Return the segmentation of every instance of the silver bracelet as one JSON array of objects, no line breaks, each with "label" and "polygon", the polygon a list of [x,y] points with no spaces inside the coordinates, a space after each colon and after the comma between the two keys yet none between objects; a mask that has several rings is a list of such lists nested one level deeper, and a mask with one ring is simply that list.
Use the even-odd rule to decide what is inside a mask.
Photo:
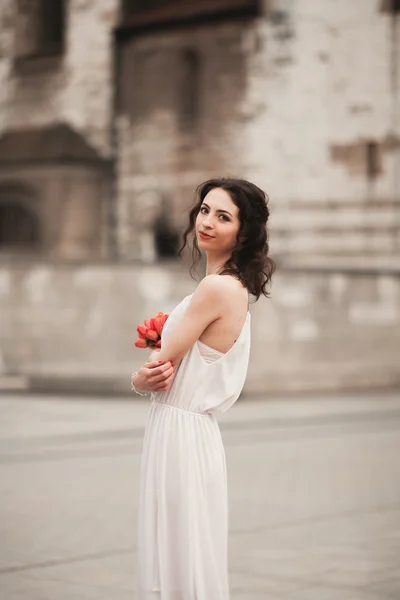
[{"label": "silver bracelet", "polygon": [[137,372],[133,372],[131,376],[131,390],[135,392],[137,394],[143,396],[148,396],[150,393],[150,391],[141,391],[136,388],[133,382],[133,379]]}]

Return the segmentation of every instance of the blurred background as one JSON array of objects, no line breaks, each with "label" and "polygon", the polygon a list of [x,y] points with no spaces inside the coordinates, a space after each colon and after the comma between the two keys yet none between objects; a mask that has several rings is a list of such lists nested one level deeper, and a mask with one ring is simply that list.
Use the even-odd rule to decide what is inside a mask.
[{"label": "blurred background", "polygon": [[188,274],[188,261],[179,261],[176,254],[197,184],[213,176],[230,175],[251,179],[270,195],[270,251],[278,266],[271,298],[254,305],[252,358],[245,392],[366,388],[399,384],[400,300],[400,76],[399,3],[395,0],[145,0],[2,0],[0,8],[0,302],[1,336],[0,373],[2,385],[33,389],[92,389],[127,390],[127,376],[143,359],[143,352],[133,349],[137,324],[160,310],[167,312],[196,287]]},{"label": "blurred background", "polygon": [[271,255],[278,265],[269,298],[252,305],[252,346],[249,370],[242,399],[220,420],[228,463],[231,600],[398,600],[400,593],[400,2],[393,0],[0,0],[0,391],[0,600],[134,599],[138,484],[142,439],[149,401],[130,394],[130,374],[147,359],[148,352],[134,348],[137,324],[161,311],[167,313],[198,285],[189,276],[190,258],[176,256],[196,187],[209,177],[229,175],[249,179],[269,193]]}]

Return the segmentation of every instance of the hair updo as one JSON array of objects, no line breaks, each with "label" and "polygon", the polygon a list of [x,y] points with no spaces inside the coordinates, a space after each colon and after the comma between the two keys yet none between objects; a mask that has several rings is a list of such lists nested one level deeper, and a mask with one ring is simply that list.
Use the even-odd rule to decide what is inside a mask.
[{"label": "hair updo", "polygon": [[[267,223],[269,218],[268,197],[262,190],[255,185],[243,179],[223,178],[214,178],[203,183],[196,189],[196,201],[189,214],[189,224],[183,235],[183,244],[179,252],[180,257],[187,244],[187,239],[190,233],[194,231],[196,219],[203,201],[207,194],[214,188],[220,188],[226,191],[239,210],[239,216],[240,226],[237,238],[237,243],[219,275],[231,275],[238,279],[247,290],[258,299],[261,295],[270,296],[267,288],[276,267],[275,263],[268,255],[269,249]],[[198,246],[196,236],[194,236],[191,250],[193,262],[191,268],[192,274],[201,257],[201,252]]]}]

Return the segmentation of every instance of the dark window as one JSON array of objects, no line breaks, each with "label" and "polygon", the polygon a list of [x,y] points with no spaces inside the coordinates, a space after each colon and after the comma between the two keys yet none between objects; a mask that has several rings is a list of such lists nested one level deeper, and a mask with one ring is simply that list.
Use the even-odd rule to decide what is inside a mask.
[{"label": "dark window", "polygon": [[16,32],[16,53],[17,59],[33,58],[38,57],[48,57],[60,55],[64,49],[66,21],[65,15],[66,11],[66,0],[18,0],[18,18]]},{"label": "dark window", "polygon": [[167,220],[160,216],[154,223],[154,236],[157,255],[160,258],[169,258],[176,257],[178,253],[179,236]]},{"label": "dark window", "polygon": [[399,14],[400,12],[400,0],[381,0],[381,3],[380,10],[385,13],[391,13],[395,15]]},{"label": "dark window", "polygon": [[366,165],[367,175],[368,179],[375,179],[380,173],[380,165],[379,146],[377,142],[373,141],[369,141],[366,145]]},{"label": "dark window", "polygon": [[36,215],[19,204],[12,201],[0,202],[0,250],[24,250],[37,247],[39,243],[39,228],[38,219]]},{"label": "dark window", "polygon": [[200,90],[201,85],[200,78],[200,59],[199,55],[195,50],[187,49],[182,53],[181,70],[181,85],[180,93],[181,97],[180,106],[180,115],[182,124],[186,126],[194,126],[199,116]]},{"label": "dark window", "polygon": [[123,22],[117,33],[123,37],[130,31],[138,31],[143,28],[167,26],[173,24],[181,24],[208,19],[226,17],[235,15],[240,16],[260,14],[261,0],[124,0],[123,7]]},{"label": "dark window", "polygon": [[172,213],[172,204],[169,198],[163,198],[158,212],[158,216],[154,219],[153,227],[155,247],[158,258],[171,258],[177,256],[179,247],[179,236],[170,218],[170,214]]},{"label": "dark window", "polygon": [[62,50],[64,45],[65,23],[65,0],[41,0],[40,5],[40,16],[39,21],[38,44],[43,53],[48,54],[56,53]]},{"label": "dark window", "polygon": [[124,10],[125,14],[130,14],[140,12],[146,10],[153,10],[158,8],[162,8],[169,5],[173,3],[177,4],[177,1],[173,2],[170,0],[125,0],[124,5]]}]

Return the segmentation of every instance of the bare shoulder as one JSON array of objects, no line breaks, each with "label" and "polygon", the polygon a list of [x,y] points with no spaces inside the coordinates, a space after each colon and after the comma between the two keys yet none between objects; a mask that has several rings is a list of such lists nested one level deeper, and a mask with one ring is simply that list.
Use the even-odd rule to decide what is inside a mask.
[{"label": "bare shoulder", "polygon": [[231,292],[242,287],[241,284],[232,277],[228,276],[223,276],[215,274],[211,274],[204,277],[200,283],[197,289],[200,289],[206,293],[215,294],[226,294],[227,292]]},{"label": "bare shoulder", "polygon": [[226,306],[226,301],[235,299],[240,302],[245,295],[247,300],[247,291],[240,282],[231,276],[223,276],[215,274],[210,274],[203,278],[196,291],[198,291],[200,295],[206,296],[221,305]]},{"label": "bare shoulder", "polygon": [[225,290],[227,289],[223,282],[221,281],[223,278],[217,275],[211,274],[213,275],[208,275],[203,278],[197,287],[194,294],[195,297],[204,299],[208,299],[215,302],[222,298]]}]

